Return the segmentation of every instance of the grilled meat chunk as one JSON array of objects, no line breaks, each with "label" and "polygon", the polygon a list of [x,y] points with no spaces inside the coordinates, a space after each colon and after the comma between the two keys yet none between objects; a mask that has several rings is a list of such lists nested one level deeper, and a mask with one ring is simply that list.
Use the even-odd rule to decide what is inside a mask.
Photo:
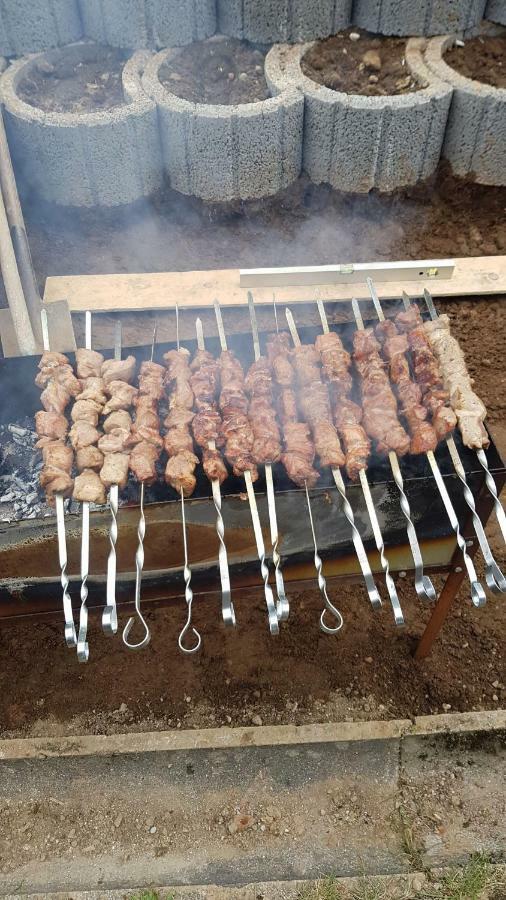
[{"label": "grilled meat chunk", "polygon": [[104,358],[102,354],[96,351],[83,348],[76,350],[76,366],[77,374],[79,379],[86,379],[91,377],[100,378],[102,366],[104,362]]},{"label": "grilled meat chunk", "polygon": [[169,458],[165,472],[165,477],[166,483],[172,487],[180,494],[182,490],[184,497],[190,497],[195,488],[196,480],[194,473],[195,468],[198,463],[198,457],[192,452],[185,450]]},{"label": "grilled meat chunk", "polygon": [[98,447],[93,445],[89,445],[77,451],[76,456],[76,466],[79,472],[81,472],[86,469],[93,469],[99,472],[102,467],[104,460],[104,455]]},{"label": "grilled meat chunk", "polygon": [[100,477],[107,490],[113,485],[118,485],[121,489],[125,489],[128,480],[129,460],[129,453],[108,453],[104,458],[102,467],[100,471]]},{"label": "grilled meat chunk", "polygon": [[93,444],[97,444],[100,438],[100,434],[97,429],[97,428],[84,421],[77,421],[72,426],[69,437],[73,448],[77,451]]},{"label": "grilled meat chunk", "polygon": [[105,360],[102,366],[101,375],[106,385],[109,386],[115,381],[130,383],[135,373],[136,365],[135,357],[130,355],[124,359],[119,360],[111,359]]},{"label": "grilled meat chunk", "polygon": [[76,478],[74,482],[73,499],[82,502],[90,502],[102,505],[106,504],[106,495],[105,488],[98,474],[94,470],[88,469],[84,469]]}]

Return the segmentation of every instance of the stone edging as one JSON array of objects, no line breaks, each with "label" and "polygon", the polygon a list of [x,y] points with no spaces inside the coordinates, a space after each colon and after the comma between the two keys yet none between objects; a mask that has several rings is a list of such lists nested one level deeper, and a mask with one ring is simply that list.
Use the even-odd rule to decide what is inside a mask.
[{"label": "stone edging", "polygon": [[216,9],[215,0],[79,0],[80,4],[85,36],[98,42],[102,42],[114,47],[137,49],[143,47],[159,48],[184,45],[207,38],[216,31]]},{"label": "stone edging", "polygon": [[283,42],[293,43],[312,40],[329,36],[348,26],[351,20],[352,0],[296,0],[290,3],[285,0],[218,0],[218,31],[237,38],[265,44]]},{"label": "stone edging", "polygon": [[336,189],[348,192],[366,192],[374,188],[387,192],[425,179],[435,171],[440,157],[452,91],[450,86],[432,74],[423,61],[424,39],[411,39],[407,44],[406,59],[409,70],[428,86],[416,92],[396,96],[374,97],[338,92],[318,84],[303,74],[300,62],[311,44],[295,46],[279,45],[271,49],[266,60],[266,78],[274,94],[295,85],[304,93],[305,101],[303,167],[315,183],[329,182]]},{"label": "stone edging", "polygon": [[300,92],[293,85],[276,92],[277,96],[253,103],[229,106],[193,103],[178,97],[165,88],[159,78],[160,67],[176,54],[178,50],[164,50],[148,61],[142,80],[144,90],[158,106],[165,169],[175,190],[214,202],[258,198],[273,195],[299,177],[301,166],[304,101]]},{"label": "stone edging", "polygon": [[458,0],[451,2],[441,2],[435,3],[431,0],[393,0],[355,0],[353,8],[353,20],[356,25],[374,33],[394,35],[423,35],[428,36],[453,32],[465,32],[478,26],[484,14],[486,0]]},{"label": "stone edging", "polygon": [[443,155],[450,163],[455,174],[460,177],[472,176],[478,183],[490,185],[506,185],[506,91],[463,76],[445,62],[443,57],[445,52],[455,41],[455,36],[443,36],[429,40],[425,54],[425,60],[428,67],[435,75],[448,83],[453,88],[453,97],[448,120],[443,150]]},{"label": "stone edging", "polygon": [[[0,81],[0,95],[5,107],[6,126],[11,150],[18,172],[22,172],[28,185],[47,201],[69,206],[112,206],[129,203],[150,194],[161,186],[163,179],[156,107],[142,91],[141,74],[148,54],[141,51],[133,55],[125,65],[122,77],[126,105],[87,114],[45,112],[24,102],[17,94],[17,86],[42,57],[52,61],[60,51],[54,50],[17,61],[7,69]],[[93,44],[77,43],[67,48],[79,57],[93,50]]]}]

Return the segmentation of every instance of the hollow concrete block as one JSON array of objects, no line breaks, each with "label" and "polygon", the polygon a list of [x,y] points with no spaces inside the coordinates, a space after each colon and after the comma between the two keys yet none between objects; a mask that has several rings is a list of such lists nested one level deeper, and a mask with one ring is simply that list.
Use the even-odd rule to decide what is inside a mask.
[{"label": "hollow concrete block", "polygon": [[493,185],[506,185],[506,91],[463,76],[445,62],[443,53],[454,44],[455,36],[435,37],[428,43],[425,55],[426,64],[435,76],[446,81],[454,91],[443,148],[443,155],[449,162],[454,173],[461,177],[470,177],[482,184]]},{"label": "hollow concrete block", "polygon": [[82,36],[82,25],[77,0],[2,0],[0,7],[0,55],[11,57],[44,50],[76,41]]},{"label": "hollow concrete block", "polygon": [[315,183],[329,183],[338,190],[363,193],[375,188],[386,192],[423,180],[433,173],[439,161],[451,96],[451,87],[433,76],[423,63],[422,50],[425,45],[424,39],[411,39],[406,50],[407,67],[427,86],[417,92],[402,95],[383,97],[340,93],[318,84],[303,74],[301,61],[311,44],[294,47],[280,45],[271,49],[266,60],[266,73],[272,92],[284,90],[290,85],[298,87],[304,93],[305,103],[303,157],[303,168]]},{"label": "hollow concrete block", "polygon": [[392,35],[436,35],[451,32],[462,32],[476,27],[482,19],[485,10],[486,0],[355,0],[353,8],[353,23],[371,32]]},{"label": "hollow concrete block", "polygon": [[489,0],[485,12],[485,17],[486,19],[499,24],[506,25],[506,0]]},{"label": "hollow concrete block", "polygon": [[87,37],[114,47],[127,48],[152,47],[157,48],[185,45],[206,38],[216,31],[216,15],[215,0],[80,0],[84,31]]},{"label": "hollow concrete block", "polygon": [[[125,105],[87,114],[45,112],[24,102],[18,95],[18,86],[42,57],[36,56],[16,62],[5,72],[0,81],[0,94],[5,107],[6,129],[17,174],[45,200],[67,206],[115,206],[129,203],[150,194],[163,184],[163,172],[156,106],[142,91],[141,74],[148,53],[139,51],[126,64],[122,74]],[[96,51],[93,44],[75,44],[66,49],[78,59],[88,58]],[[60,51],[52,50],[43,55],[51,62],[55,61]]]},{"label": "hollow concrete block", "polygon": [[218,23],[220,32],[238,38],[260,43],[295,42],[307,41],[328,36],[348,26],[351,19],[352,0],[218,0]]},{"label": "hollow concrete block", "polygon": [[294,88],[281,91],[278,96],[247,104],[230,106],[193,103],[175,96],[160,81],[159,72],[162,65],[178,51],[168,50],[159,53],[148,62],[143,78],[143,87],[158,107],[165,167],[172,187],[184,194],[197,196],[204,200],[216,202],[265,197],[277,193],[298,177],[301,167],[304,101],[301,92]]}]

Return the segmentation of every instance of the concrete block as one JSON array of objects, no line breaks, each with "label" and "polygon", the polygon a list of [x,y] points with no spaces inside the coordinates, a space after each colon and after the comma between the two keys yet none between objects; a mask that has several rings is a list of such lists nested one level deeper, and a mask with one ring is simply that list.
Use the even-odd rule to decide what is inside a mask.
[{"label": "concrete block", "polygon": [[363,193],[375,188],[386,192],[426,179],[436,168],[440,157],[452,91],[451,87],[433,76],[424,64],[422,53],[425,43],[423,39],[412,39],[408,44],[406,55],[407,66],[426,86],[421,91],[395,96],[366,96],[337,92],[318,84],[303,74],[300,62],[311,44],[292,47],[280,45],[272,48],[267,57],[266,70],[269,86],[273,92],[284,90],[290,85],[298,86],[305,98],[303,168],[315,183],[329,183],[338,190]]},{"label": "concrete block", "polygon": [[216,15],[215,0],[79,0],[85,35],[95,41],[105,43],[113,47],[134,48],[146,47],[161,48],[184,45],[207,38],[216,31]]},{"label": "concrete block", "polygon": [[451,32],[462,32],[476,27],[482,18],[485,10],[486,0],[355,0],[353,11],[353,20],[356,25],[372,32],[391,35],[436,35]]},{"label": "concrete block", "polygon": [[169,92],[159,79],[159,68],[179,50],[167,50],[159,53],[148,62],[143,78],[144,89],[157,104],[162,140],[165,168],[173,188],[181,193],[216,202],[265,197],[277,193],[298,177],[301,167],[304,101],[301,92],[292,87],[267,100],[241,105],[214,105],[188,102]]},{"label": "concrete block", "polygon": [[304,0],[218,0],[218,23],[220,32],[242,39],[260,43],[295,42],[308,41],[328,36],[348,26],[351,19],[352,0],[319,0],[319,2]]},{"label": "concrete block", "polygon": [[[164,183],[156,106],[142,91],[141,75],[148,53],[139,51],[127,62],[123,71],[123,91],[126,105],[87,114],[45,112],[24,102],[17,94],[18,85],[30,72],[40,58],[36,56],[16,62],[5,72],[0,81],[0,95],[5,107],[6,129],[17,174],[45,200],[67,206],[114,206],[129,203],[152,193]],[[66,49],[78,59],[93,58],[95,44],[75,44]],[[50,61],[55,61],[61,51],[53,50],[43,55]]]},{"label": "concrete block", "polygon": [[20,56],[27,53],[40,51],[79,40],[82,35],[82,25],[77,0],[2,0],[0,7],[0,56]]},{"label": "concrete block", "polygon": [[479,183],[491,185],[506,185],[506,91],[463,76],[448,65],[443,58],[445,51],[455,42],[455,36],[435,37],[428,43],[425,55],[426,66],[438,77],[445,80],[454,89],[443,149],[443,156],[450,162],[453,172],[460,177],[471,177]]},{"label": "concrete block", "polygon": [[499,24],[506,25],[506,0],[489,0],[485,12],[485,17],[486,19]]}]

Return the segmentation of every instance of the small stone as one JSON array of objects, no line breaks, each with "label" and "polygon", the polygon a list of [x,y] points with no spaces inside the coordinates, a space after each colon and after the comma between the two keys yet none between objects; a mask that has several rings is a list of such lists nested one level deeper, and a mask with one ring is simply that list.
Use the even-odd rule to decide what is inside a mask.
[{"label": "small stone", "polygon": [[452,708],[451,704],[445,703],[444,704],[443,702],[442,707],[444,711],[448,711]]},{"label": "small stone", "polygon": [[252,724],[256,726],[262,726],[263,722],[262,718],[257,714],[252,716],[251,719]]},{"label": "small stone", "polygon": [[245,72],[241,72],[238,77],[240,81],[244,82],[248,81],[249,77],[247,73]]},{"label": "small stone", "polygon": [[235,79],[235,75],[233,72],[229,72],[227,77],[229,81],[233,81]]},{"label": "small stone", "polygon": [[443,843],[442,838],[436,833],[429,833],[424,839],[424,843],[425,849],[428,853],[433,852],[438,850],[442,847]]},{"label": "small stone", "polygon": [[496,681],[492,682],[492,687],[497,688],[501,687],[500,686],[500,682],[498,680],[494,680]]},{"label": "small stone", "polygon": [[157,831],[157,829],[155,825],[152,825],[149,829],[149,833],[151,834],[155,834]]},{"label": "small stone", "polygon": [[326,810],[322,808],[321,810],[320,808],[320,816],[325,816],[326,814]]},{"label": "small stone", "polygon": [[191,696],[185,696],[185,701],[187,704],[191,703]]},{"label": "small stone", "polygon": [[372,75],[369,76],[368,80],[370,84],[377,84],[379,81],[379,79],[377,75],[372,74]]},{"label": "small stone", "polygon": [[381,69],[382,65],[381,57],[378,51],[374,50],[369,50],[362,56],[362,61],[366,68],[370,69],[378,73]]},{"label": "small stone", "polygon": [[355,42],[359,40],[360,40],[360,34],[357,32],[351,32],[349,35],[349,37],[350,41]]},{"label": "small stone", "polygon": [[244,814],[240,814],[233,817],[228,823],[227,828],[230,834],[241,833],[246,830],[252,828],[255,822],[253,816]]},{"label": "small stone", "polygon": [[123,820],[123,816],[120,814],[119,814],[114,821],[114,826],[117,830],[121,825]]},{"label": "small stone", "polygon": [[121,714],[125,714],[128,710],[128,707],[126,703],[124,702],[122,702],[119,707],[119,711]]},{"label": "small stone", "polygon": [[258,74],[262,73],[263,69],[264,68],[260,65],[256,65],[255,68],[255,72]]},{"label": "small stone", "polygon": [[455,45],[459,47],[463,47],[465,46],[465,42],[459,39],[458,38],[455,42]]},{"label": "small stone", "polygon": [[225,718],[228,724],[229,722],[229,725],[232,721],[232,719],[230,715],[226,715]]},{"label": "small stone", "polygon": [[493,694],[492,696],[492,700],[495,702],[498,702],[499,699],[497,694]]},{"label": "small stone", "polygon": [[365,658],[365,662],[369,664],[371,664],[373,662],[373,658],[370,656],[369,656]]}]

